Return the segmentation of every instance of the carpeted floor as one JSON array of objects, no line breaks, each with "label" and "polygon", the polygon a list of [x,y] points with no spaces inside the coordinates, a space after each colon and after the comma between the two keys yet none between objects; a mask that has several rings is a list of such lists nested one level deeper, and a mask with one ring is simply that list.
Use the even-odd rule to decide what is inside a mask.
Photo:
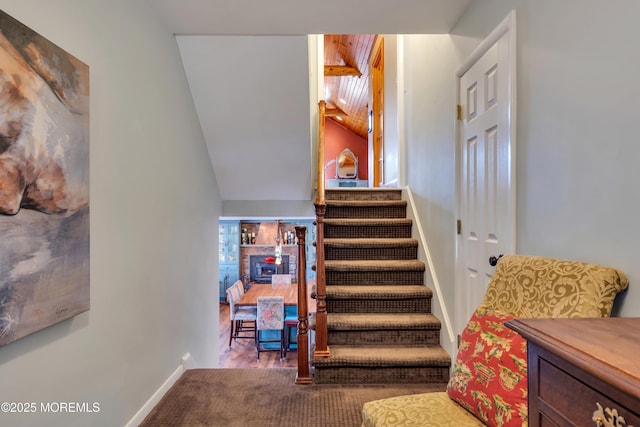
[{"label": "carpeted floor", "polygon": [[167,426],[195,427],[200,426],[242,427],[250,426],[263,427],[277,426],[286,427],[356,427],[361,426],[361,409],[364,402],[394,396],[445,390],[445,384],[416,385],[412,384],[402,385],[294,385],[296,369],[195,369],[187,370],[140,425],[144,427]]}]

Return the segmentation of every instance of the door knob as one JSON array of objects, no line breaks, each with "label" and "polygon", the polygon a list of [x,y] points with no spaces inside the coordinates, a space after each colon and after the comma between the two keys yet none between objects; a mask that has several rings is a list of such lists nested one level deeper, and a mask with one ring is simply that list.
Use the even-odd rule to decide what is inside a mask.
[{"label": "door knob", "polygon": [[499,257],[491,256],[489,258],[489,264],[492,266],[496,266],[498,261],[502,256],[503,258],[503,254],[501,254],[497,256]]}]

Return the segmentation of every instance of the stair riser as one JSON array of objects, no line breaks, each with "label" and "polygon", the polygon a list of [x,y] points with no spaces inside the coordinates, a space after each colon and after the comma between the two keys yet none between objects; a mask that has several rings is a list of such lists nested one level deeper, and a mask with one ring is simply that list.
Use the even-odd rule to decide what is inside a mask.
[{"label": "stair riser", "polygon": [[383,248],[343,248],[329,247],[325,246],[325,260],[360,260],[364,259],[369,260],[408,260],[417,258],[417,247],[405,247]]},{"label": "stair riser", "polygon": [[418,285],[424,285],[424,271],[418,271],[334,271],[326,270],[326,285]]},{"label": "stair riser", "polygon": [[411,238],[411,224],[403,225],[388,225],[384,226],[370,225],[343,225],[324,223],[324,237],[327,238]]},{"label": "stair riser", "polygon": [[402,196],[401,191],[393,189],[387,190],[380,190],[364,191],[366,190],[351,191],[335,190],[325,189],[325,200],[397,200],[401,200]]},{"label": "stair riser", "polygon": [[355,330],[349,331],[329,331],[328,336],[328,345],[397,345],[408,346],[439,345],[440,331],[424,329],[425,330],[406,330],[384,331],[359,331]]},{"label": "stair riser", "polygon": [[378,300],[374,299],[368,300],[338,300],[326,299],[327,308],[327,312],[332,313],[431,313],[431,299],[416,298],[409,300]]},{"label": "stair riser", "polygon": [[325,218],[357,218],[361,219],[368,218],[406,218],[406,206],[382,207],[369,207],[367,206],[349,207],[327,206]]},{"label": "stair riser", "polygon": [[446,384],[449,379],[449,367],[395,367],[387,368],[383,367],[377,368],[342,367],[328,368],[316,368],[314,372],[314,384],[380,384],[441,383]]}]

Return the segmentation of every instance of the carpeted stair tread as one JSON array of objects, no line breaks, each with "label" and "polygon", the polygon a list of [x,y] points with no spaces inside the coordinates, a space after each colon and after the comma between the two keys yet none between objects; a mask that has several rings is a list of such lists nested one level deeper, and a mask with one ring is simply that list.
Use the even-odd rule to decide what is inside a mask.
[{"label": "carpeted stair tread", "polygon": [[383,299],[390,300],[414,298],[432,298],[432,290],[422,285],[388,286],[390,285],[366,285],[356,286],[326,285],[326,295],[327,299],[354,299],[358,300],[367,299]]},{"label": "carpeted stair tread", "polygon": [[324,238],[410,238],[413,221],[405,217],[369,217],[366,215],[358,215],[358,217],[351,216],[347,218],[324,218]]},{"label": "carpeted stair tread", "polygon": [[329,226],[333,225],[348,226],[352,227],[361,226],[365,226],[372,227],[370,226],[387,227],[397,225],[408,226],[412,225],[412,220],[405,218],[324,218],[324,224]]},{"label": "carpeted stair tread", "polygon": [[393,330],[440,329],[442,323],[434,315],[427,313],[328,313],[327,317],[328,330],[372,331],[377,330]]},{"label": "carpeted stair tread", "polygon": [[426,267],[424,262],[417,260],[350,260],[346,261],[342,260],[325,260],[325,271],[347,271],[352,272],[361,271],[416,271],[418,272],[425,271]]},{"label": "carpeted stair tread", "polygon": [[397,206],[406,207],[408,203],[404,200],[327,200],[326,203],[327,207],[382,207]]},{"label": "carpeted stair tread", "polygon": [[351,188],[347,189],[329,188],[325,190],[325,201],[346,200],[400,200],[402,197],[402,190],[389,188]]},{"label": "carpeted stair tread", "polygon": [[384,218],[388,219],[393,218],[406,218],[407,201],[403,200],[328,200],[326,203],[325,219],[340,218],[359,218],[363,219]]},{"label": "carpeted stair tread", "polygon": [[375,233],[371,233],[374,235],[368,238],[357,237],[347,238],[329,238],[325,239],[325,260],[408,260],[417,258],[419,244],[417,240],[410,237],[401,238],[395,237],[391,234],[386,237],[375,237]]},{"label": "carpeted stair tread", "polygon": [[[426,263],[419,259],[419,243],[412,232],[413,220],[407,217],[408,204],[403,198],[401,188],[361,188],[326,189],[326,211],[324,217],[324,259],[327,341],[330,351],[330,358],[313,360],[315,384],[429,383],[445,383],[449,380],[451,357],[440,345],[441,322],[431,311],[433,292],[425,284]],[[316,327],[312,318],[311,326]]]},{"label": "carpeted stair tread", "polygon": [[434,346],[408,347],[400,346],[357,346],[335,345],[330,347],[331,357],[326,359],[313,359],[314,364],[317,368],[346,366],[359,367],[399,367],[438,366],[449,366],[451,360],[449,355],[440,345]]},{"label": "carpeted stair tread", "polygon": [[325,247],[344,248],[383,248],[406,247],[418,247],[418,240],[411,238],[326,238],[324,241]]}]

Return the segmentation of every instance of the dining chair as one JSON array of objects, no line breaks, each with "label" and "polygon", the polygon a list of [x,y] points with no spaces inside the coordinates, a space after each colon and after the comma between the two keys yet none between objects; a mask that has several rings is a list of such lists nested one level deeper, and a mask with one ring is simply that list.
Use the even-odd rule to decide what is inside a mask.
[{"label": "dining chair", "polygon": [[292,350],[292,345],[297,345],[297,338],[292,341],[291,338],[291,334],[293,330],[297,330],[298,324],[299,322],[296,316],[295,320],[292,316],[291,318],[287,316],[285,319],[285,329],[284,331],[285,335],[284,350],[284,357],[285,359],[288,351]]},{"label": "dining chair", "polygon": [[[251,338],[256,339],[256,326],[257,312],[255,307],[239,307],[235,304],[241,299],[241,292],[238,285],[242,286],[242,282],[236,282],[226,291],[229,304],[230,327],[229,346],[231,346],[232,339],[243,338]],[[252,324],[248,324],[244,322],[252,322]]]},{"label": "dining chair", "polygon": [[237,280],[229,289],[233,288],[235,295],[239,298],[240,298],[245,294],[248,289],[248,284],[246,289],[245,286],[242,280]]},{"label": "dining chair", "polygon": [[245,288],[243,282],[240,280],[238,280],[233,284],[237,286],[238,292],[241,298],[245,293]]},{"label": "dining chair", "polygon": [[272,285],[291,285],[292,283],[292,278],[291,274],[273,274],[271,277],[271,281]]},{"label": "dining chair", "polygon": [[[284,355],[284,297],[280,296],[265,296],[257,298],[256,344],[258,360],[260,356],[260,352],[269,351],[279,351],[282,359]],[[264,336],[266,331],[277,331],[279,334],[279,339],[270,339]],[[275,343],[278,343],[278,346],[271,346]]]}]

